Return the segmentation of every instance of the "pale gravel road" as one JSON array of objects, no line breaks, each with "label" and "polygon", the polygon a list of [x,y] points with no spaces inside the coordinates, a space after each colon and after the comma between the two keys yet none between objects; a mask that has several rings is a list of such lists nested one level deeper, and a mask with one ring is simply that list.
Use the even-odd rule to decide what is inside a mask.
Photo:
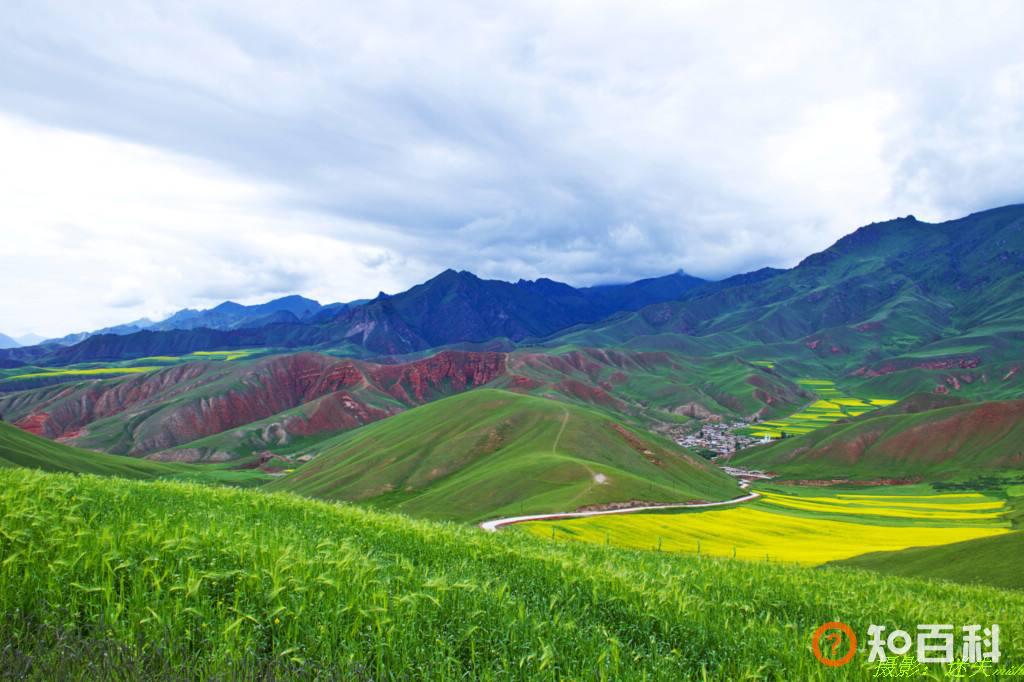
[{"label": "pale gravel road", "polygon": [[[501,518],[479,523],[480,528],[489,532],[496,532],[500,527],[517,523],[531,521],[579,518],[606,515],[632,513],[645,511],[686,508],[700,508],[728,506],[737,504],[759,498],[760,494],[756,492],[752,492],[747,495],[724,501],[712,502],[686,503],[644,506],[619,509],[579,512],[572,512],[541,514]],[[744,480],[740,482],[741,489],[746,489],[749,485],[749,481]]]}]

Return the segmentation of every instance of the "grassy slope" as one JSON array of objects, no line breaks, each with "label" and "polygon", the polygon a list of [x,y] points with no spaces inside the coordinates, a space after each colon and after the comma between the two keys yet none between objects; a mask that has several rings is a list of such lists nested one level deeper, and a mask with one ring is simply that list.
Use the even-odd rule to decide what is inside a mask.
[{"label": "grassy slope", "polygon": [[949,580],[956,582],[984,584],[1002,588],[1024,589],[1024,573],[1021,569],[1019,558],[1024,557],[1024,532],[1019,531],[993,537],[981,538],[934,547],[915,547],[898,551],[874,552],[836,562],[832,565],[866,569],[891,575],[928,577]]},{"label": "grassy slope", "polygon": [[74,448],[38,437],[8,424],[0,423],[0,467],[24,467],[52,471],[119,476],[131,478],[148,478],[181,474],[185,468],[181,465],[161,463]]},{"label": "grassy slope", "polygon": [[[856,393],[896,398],[942,386],[972,400],[1001,400],[1020,397],[1024,379],[1018,355],[1024,327],[1024,279],[1015,255],[1024,243],[1024,206],[1014,206],[980,213],[937,226],[902,219],[863,228],[794,268],[767,279],[734,278],[684,293],[678,301],[650,306],[634,313],[620,314],[593,325],[568,330],[546,341],[552,347],[566,344],[676,350],[693,356],[735,351],[747,358],[780,362],[789,375],[844,377],[861,368],[877,368],[896,361],[882,376],[852,380]],[[957,368],[960,359],[980,361],[974,369]],[[946,368],[927,366],[933,360],[952,360]]]},{"label": "grassy slope", "polygon": [[42,438],[5,423],[0,423],[0,467],[9,468],[15,467],[35,469],[51,472],[68,472],[141,479],[150,478],[166,478],[212,484],[220,484],[247,487],[259,485],[269,479],[268,475],[258,470],[233,470],[217,465],[194,465],[179,463],[167,463],[76,448]]},{"label": "grassy slope", "polygon": [[822,622],[841,619],[863,635],[872,622],[903,628],[926,622],[1001,623],[1003,666],[1022,662],[1024,595],[1007,591],[882,576],[867,572],[719,560],[535,540],[516,533],[485,534],[476,529],[428,522],[290,496],[161,482],[149,483],[0,470],[0,612],[1,668],[11,675],[55,679],[153,679],[310,679],[329,673],[344,679],[714,679],[867,679],[866,652],[839,670],[822,667],[809,652],[810,633]]},{"label": "grassy slope", "polygon": [[859,479],[909,477],[921,477],[932,480],[972,475],[980,469],[1024,468],[1024,400],[960,405],[912,414],[893,414],[876,417],[866,416],[848,423],[838,424],[768,446],[753,448],[738,454],[733,460],[737,465],[771,470],[789,476]]},{"label": "grassy slope", "polygon": [[[730,498],[739,493],[734,482],[711,465],[659,437],[628,431],[632,445],[607,416],[574,405],[492,389],[479,389],[413,409],[323,443],[321,455],[288,477],[271,483],[268,488],[332,499],[367,500],[417,516],[470,520],[510,514],[572,510],[587,504],[636,499],[663,501]],[[607,478],[603,484],[594,480],[601,475]]]}]

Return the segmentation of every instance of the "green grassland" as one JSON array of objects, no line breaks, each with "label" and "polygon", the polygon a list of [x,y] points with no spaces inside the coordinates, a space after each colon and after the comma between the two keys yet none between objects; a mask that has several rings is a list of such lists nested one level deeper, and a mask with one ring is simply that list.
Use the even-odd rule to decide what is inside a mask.
[{"label": "green grassland", "polygon": [[833,565],[865,569],[891,575],[912,576],[925,576],[968,584],[983,584],[1001,588],[1024,590],[1024,573],[1021,569],[1020,559],[1024,556],[1024,531],[1010,533],[931,547],[914,547],[896,551],[873,552],[839,561]]},{"label": "green grassland", "polygon": [[0,467],[36,469],[49,472],[62,472],[99,475],[141,479],[164,478],[211,484],[221,484],[248,487],[262,484],[271,477],[259,470],[234,470],[222,465],[192,465],[181,463],[166,463],[75,448],[42,438],[5,423],[0,423]]},{"label": "green grassland", "polygon": [[186,470],[182,465],[158,462],[78,449],[35,436],[8,424],[0,423],[0,467],[23,467],[54,472],[88,473],[133,478],[151,478],[176,475]]},{"label": "green grassland", "polygon": [[628,500],[679,501],[694,499],[726,499],[738,495],[736,483],[722,472],[667,440],[620,425],[602,413],[567,403],[492,389],[478,389],[421,406],[321,443],[319,456],[290,475],[269,484],[269,489],[298,492],[316,497],[362,501],[423,517],[473,521],[494,516],[571,510],[586,505]]},{"label": "green grassland", "polygon": [[516,524],[519,529],[535,536],[613,545],[623,547],[703,554],[814,565],[884,549],[899,550],[913,546],[932,546],[1011,533],[1006,500],[978,493],[936,493],[925,485],[905,490],[884,488],[864,490],[802,489],[769,486],[762,489],[761,499],[728,508],[661,511]]},{"label": "green grassland", "polygon": [[148,372],[161,368],[153,366],[107,367],[83,367],[39,368],[35,371],[10,376],[9,381],[16,381],[29,379],[75,377],[93,377],[116,376]]},{"label": "green grassland", "polygon": [[1024,595],[1008,591],[901,578],[839,568],[815,569],[539,540],[520,533],[486,534],[475,528],[432,522],[285,495],[165,482],[139,482],[5,469],[0,474],[0,638],[0,667],[8,677],[43,679],[194,679],[767,680],[867,679],[872,675],[863,650],[851,664],[835,670],[820,665],[810,651],[810,633],[823,622],[840,619],[862,634],[872,622],[911,628],[918,622],[1001,623],[1003,666],[1022,662]]}]

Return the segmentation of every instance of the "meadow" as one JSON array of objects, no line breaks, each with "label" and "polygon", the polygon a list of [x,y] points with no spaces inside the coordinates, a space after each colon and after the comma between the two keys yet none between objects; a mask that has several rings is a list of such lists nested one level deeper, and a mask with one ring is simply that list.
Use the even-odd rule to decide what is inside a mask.
[{"label": "meadow", "polygon": [[855,417],[885,406],[891,405],[898,401],[890,399],[874,398],[866,399],[849,396],[836,387],[833,381],[817,379],[797,379],[796,383],[818,395],[819,399],[797,412],[783,418],[763,421],[741,431],[758,438],[770,437],[774,439],[805,434],[844,418]]},{"label": "meadow", "polygon": [[577,541],[626,547],[813,565],[844,559],[875,551],[896,551],[911,547],[927,547],[1011,533],[1005,500],[974,493],[883,495],[832,491],[794,494],[794,489],[779,487],[763,491],[760,499],[733,507],[704,510],[678,510],[517,524],[519,529],[536,537]]},{"label": "meadow", "polygon": [[841,669],[824,668],[810,652],[810,635],[821,622],[840,619],[862,634],[872,622],[911,627],[918,622],[1001,623],[1003,666],[1022,662],[1024,593],[892,577],[848,569],[807,569],[790,565],[621,549],[537,539],[523,533],[488,534],[464,525],[413,520],[403,516],[292,496],[170,482],[141,482],[10,469],[0,471],[0,642],[0,672],[10,678],[59,679],[632,680],[771,680],[868,679],[872,673],[863,654]]},{"label": "meadow", "polygon": [[138,458],[115,455],[72,447],[36,436],[11,425],[0,422],[0,467],[22,467],[44,471],[102,475],[144,479],[160,478],[247,487],[259,485],[270,479],[269,475],[257,469],[232,469],[230,463],[203,465],[173,462],[161,462]]},{"label": "meadow", "polygon": [[634,499],[674,502],[698,499],[725,500],[741,494],[735,481],[701,458],[693,456],[667,439],[620,425],[599,411],[563,402],[489,388],[482,388],[440,399],[316,444],[317,457],[290,475],[271,482],[267,489],[302,493],[313,497],[358,501],[424,518],[469,521],[526,513],[559,512],[587,505]]}]

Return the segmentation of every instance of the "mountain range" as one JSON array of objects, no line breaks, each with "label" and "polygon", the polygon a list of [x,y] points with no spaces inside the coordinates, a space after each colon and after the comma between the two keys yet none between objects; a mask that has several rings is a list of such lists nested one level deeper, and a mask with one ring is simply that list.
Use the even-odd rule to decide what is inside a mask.
[{"label": "mountain range", "polygon": [[549,335],[577,324],[594,322],[620,311],[637,310],[648,304],[669,301],[707,282],[681,272],[626,284],[577,288],[547,279],[511,283],[480,278],[468,272],[448,270],[426,282],[394,296],[382,294],[373,300],[325,305],[299,296],[290,296],[250,307],[228,301],[206,311],[185,309],[156,324],[143,319],[126,325],[66,337],[34,348],[12,350],[0,357],[11,363],[51,364],[55,365],[102,360],[106,361],[230,348],[274,347],[285,348],[345,346],[352,355],[404,354],[449,344],[507,339],[514,342]]},{"label": "mountain range", "polygon": [[[683,454],[678,448],[634,438],[637,433],[672,434],[717,422],[779,420],[830,396],[820,386],[840,385],[847,395],[882,398],[897,405],[741,454],[744,462],[798,476],[853,478],[882,476],[891,469],[907,476],[949,478],[966,470],[1020,468],[1024,453],[1017,444],[1024,385],[1024,206],[1009,206],[934,225],[908,217],[864,226],[789,270],[767,268],[711,282],[680,273],[628,284],[578,288],[547,279],[504,283],[450,270],[399,294],[328,306],[295,295],[251,307],[228,302],[206,311],[187,310],[128,333],[100,333],[68,346],[52,344],[0,350],[0,415],[23,430],[70,445],[155,460],[279,471],[328,452],[337,453],[295,479],[293,489],[393,505],[455,519],[440,503],[443,480],[410,474],[434,459],[438,435],[424,425],[445,422],[445,434],[476,433],[441,469],[454,480],[474,481],[469,469],[498,451],[507,455],[531,438],[519,410],[532,414],[560,447],[560,404],[593,439],[621,452]],[[578,467],[613,466],[593,459],[582,436],[572,441],[571,486],[580,486],[579,501],[628,487],[591,488]],[[509,456],[486,484],[497,491],[514,484],[516,458]],[[493,421],[472,409],[474,396],[489,396],[509,417]],[[530,493],[534,510],[558,510],[566,498],[560,494]],[[378,452],[392,452],[402,465],[360,458],[369,437]],[[497,508],[475,498],[463,518],[484,516]],[[911,443],[915,455],[894,468],[892,457]],[[611,477],[625,482],[637,469],[632,465]]]},{"label": "mountain range", "polygon": [[937,345],[968,347],[979,339],[1011,341],[1023,324],[1024,207],[1010,206],[939,224],[923,223],[912,216],[865,226],[789,270],[766,269],[712,282],[679,273],[627,284],[577,288],[547,279],[514,283],[482,279],[468,272],[449,270],[407,291],[366,301],[325,305],[294,295],[252,307],[227,302],[209,310],[183,310],[157,324],[142,321],[93,333],[70,345],[6,349],[0,355],[7,363],[56,365],[232,348],[310,348],[366,357],[414,353],[443,346],[466,343],[620,345],[643,349],[671,347],[693,353],[756,344],[780,348],[790,344],[805,345],[830,366],[852,359],[869,374],[881,360],[902,362],[902,354]]},{"label": "mountain range", "polygon": [[124,336],[145,330],[160,331],[203,329],[224,330],[263,326],[280,323],[299,323],[320,316],[329,319],[331,313],[339,311],[351,305],[357,305],[364,302],[321,304],[316,301],[296,295],[290,295],[261,304],[243,305],[228,300],[210,309],[199,310],[187,308],[180,310],[163,320],[157,322],[144,318],[127,323],[90,331],[74,333],[59,338],[47,339],[33,335],[33,339],[19,338],[19,345],[51,345],[72,346],[93,336],[110,335]]}]

